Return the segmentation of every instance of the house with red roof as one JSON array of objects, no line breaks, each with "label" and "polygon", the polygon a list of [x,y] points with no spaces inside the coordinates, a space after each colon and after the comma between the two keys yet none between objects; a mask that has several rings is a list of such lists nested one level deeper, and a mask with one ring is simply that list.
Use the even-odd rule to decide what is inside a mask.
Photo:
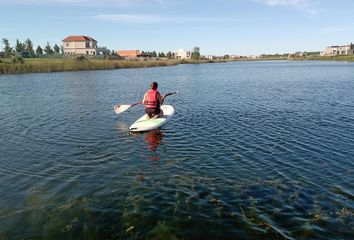
[{"label": "house with red roof", "polygon": [[71,55],[96,55],[98,54],[97,47],[97,41],[94,39],[88,36],[69,36],[62,40],[63,44],[63,50],[64,54]]},{"label": "house with red roof", "polygon": [[135,59],[141,56],[141,51],[139,50],[119,50],[115,52],[119,55],[119,56],[124,58],[127,59]]}]

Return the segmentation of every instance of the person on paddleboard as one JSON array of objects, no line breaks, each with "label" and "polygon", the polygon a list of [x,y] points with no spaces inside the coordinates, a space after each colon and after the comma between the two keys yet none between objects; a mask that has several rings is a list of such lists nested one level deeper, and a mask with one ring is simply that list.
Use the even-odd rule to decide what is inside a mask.
[{"label": "person on paddleboard", "polygon": [[161,109],[161,105],[163,104],[164,98],[158,91],[157,88],[158,88],[158,84],[157,82],[153,82],[150,84],[151,88],[151,89],[146,92],[142,101],[145,106],[145,111],[148,115],[149,118],[155,117],[159,117],[163,115],[163,111]]}]

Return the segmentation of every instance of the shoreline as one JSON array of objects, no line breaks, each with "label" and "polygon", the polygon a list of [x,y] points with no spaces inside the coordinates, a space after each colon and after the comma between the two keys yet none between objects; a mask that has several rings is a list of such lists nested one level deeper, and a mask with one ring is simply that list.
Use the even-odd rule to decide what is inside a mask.
[{"label": "shoreline", "polygon": [[106,60],[91,58],[29,58],[25,59],[21,62],[11,61],[11,59],[0,59],[0,75],[14,74],[37,73],[63,72],[74,71],[101,70],[126,69],[129,68],[146,68],[151,67],[174,66],[181,64],[195,64],[218,63],[229,62],[252,61],[279,61],[283,60],[292,61],[335,61],[354,62],[354,56],[350,55],[345,56],[333,56],[329,57],[319,56],[310,56],[290,58],[281,57],[277,58],[272,57],[248,59],[243,58],[239,59],[217,59],[211,60],[207,59],[199,60],[184,60],[168,59],[160,60],[156,59],[150,60]]},{"label": "shoreline", "polygon": [[145,68],[150,67],[169,66],[173,66],[179,64],[177,61],[163,61],[159,60],[151,61],[135,61],[113,60],[87,59],[76,59],[72,58],[68,59],[58,58],[34,58],[30,59],[25,59],[23,63],[12,63],[9,61],[0,63],[0,75],[11,74],[39,73],[64,72],[76,71],[99,70],[107,70],[127,68]]}]

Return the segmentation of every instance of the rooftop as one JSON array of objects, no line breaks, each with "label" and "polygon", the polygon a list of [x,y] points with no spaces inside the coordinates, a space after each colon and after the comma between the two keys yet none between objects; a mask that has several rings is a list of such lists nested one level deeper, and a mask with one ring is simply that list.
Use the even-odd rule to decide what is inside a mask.
[{"label": "rooftop", "polygon": [[69,36],[67,37],[61,41],[65,42],[80,41],[93,41],[97,42],[96,40],[88,36]]}]

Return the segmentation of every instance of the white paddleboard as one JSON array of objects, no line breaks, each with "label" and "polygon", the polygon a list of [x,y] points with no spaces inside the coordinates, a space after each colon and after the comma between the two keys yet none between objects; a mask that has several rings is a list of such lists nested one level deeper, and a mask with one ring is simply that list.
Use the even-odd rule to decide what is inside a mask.
[{"label": "white paddleboard", "polygon": [[163,112],[163,116],[156,118],[152,118],[148,119],[148,115],[146,114],[133,123],[129,128],[130,131],[133,132],[149,131],[160,127],[171,119],[174,114],[175,111],[173,106],[169,105],[162,105],[161,108]]}]

